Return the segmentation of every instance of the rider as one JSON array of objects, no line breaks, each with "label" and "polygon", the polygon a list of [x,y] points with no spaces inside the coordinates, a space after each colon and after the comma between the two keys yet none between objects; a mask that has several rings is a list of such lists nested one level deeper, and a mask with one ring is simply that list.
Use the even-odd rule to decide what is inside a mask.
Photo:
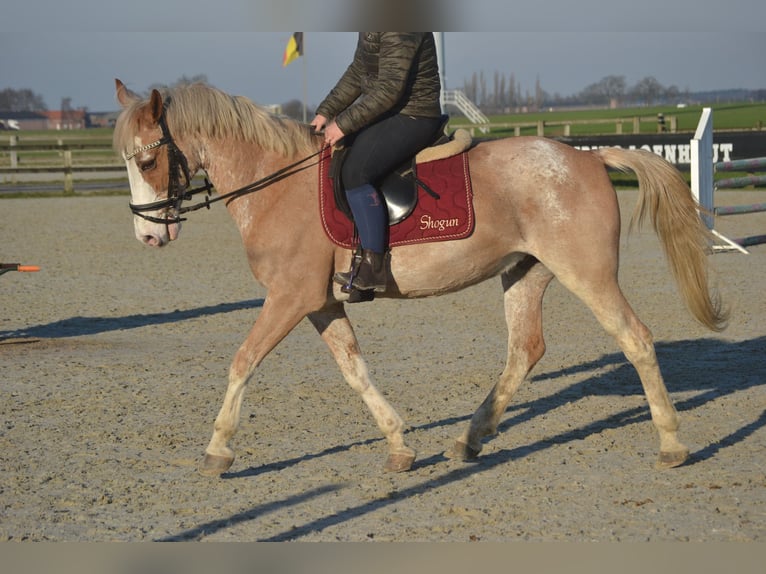
[{"label": "rider", "polygon": [[432,33],[376,32],[360,32],[352,63],[318,108],[311,124],[317,132],[324,130],[325,144],[334,145],[342,141],[349,149],[340,174],[346,195],[358,232],[362,250],[362,258],[358,270],[353,269],[346,273],[336,273],[334,280],[359,290],[384,291],[386,286],[385,256],[387,248],[388,215],[386,203],[375,187],[384,177],[433,141],[442,123],[440,101],[441,86],[434,38]]}]

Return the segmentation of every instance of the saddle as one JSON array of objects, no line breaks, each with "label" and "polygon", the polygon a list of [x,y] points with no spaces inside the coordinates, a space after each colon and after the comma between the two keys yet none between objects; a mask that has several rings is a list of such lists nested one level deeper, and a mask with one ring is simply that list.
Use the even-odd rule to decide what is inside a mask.
[{"label": "saddle", "polygon": [[[423,179],[418,178],[416,165],[454,156],[468,150],[473,142],[468,130],[460,129],[450,136],[444,132],[431,145],[420,152],[413,158],[404,162],[384,179],[376,188],[385,200],[387,206],[390,226],[400,223],[414,211],[418,201],[418,187],[435,199],[441,198]],[[335,147],[332,152],[328,174],[333,183],[333,189],[336,206],[349,220],[354,221],[347,200],[341,176],[341,169],[349,148],[343,147]]]}]

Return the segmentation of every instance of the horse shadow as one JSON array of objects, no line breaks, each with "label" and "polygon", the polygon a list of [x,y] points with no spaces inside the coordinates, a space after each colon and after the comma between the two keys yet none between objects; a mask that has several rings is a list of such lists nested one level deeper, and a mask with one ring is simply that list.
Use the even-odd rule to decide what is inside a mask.
[{"label": "horse shadow", "polygon": [[[729,342],[714,338],[699,339],[656,343],[655,347],[658,361],[675,407],[681,413],[695,410],[716,399],[765,384],[762,374],[766,369],[766,336],[741,342]],[[517,425],[553,411],[571,401],[587,396],[645,396],[637,372],[620,351],[602,356],[596,360],[530,377],[530,382],[541,382],[569,375],[595,373],[556,393],[527,402],[509,406],[505,413],[514,413],[498,425],[498,433],[506,432]],[[514,450],[514,458],[520,458],[556,445],[577,441],[601,432],[651,420],[648,404],[644,402],[641,406],[623,410],[585,425]],[[713,457],[721,449],[738,443],[766,425],[766,409],[758,418],[729,435],[691,454],[685,465],[698,464]],[[732,370],[731,357],[737,357],[737,368]],[[676,394],[690,395],[682,399],[673,398]]]},{"label": "horse shadow", "polygon": [[168,312],[144,314],[136,314],[119,317],[89,317],[77,316],[48,323],[12,330],[0,331],[0,342],[11,339],[44,339],[65,338],[101,334],[107,332],[134,329],[149,326],[173,323],[213,315],[254,308],[263,307],[264,299],[253,299]]},{"label": "horse shadow", "polygon": [[[718,398],[765,384],[762,374],[766,369],[766,336],[742,342],[728,342],[713,338],[659,343],[654,347],[670,394],[693,394],[689,397],[672,401],[679,412],[694,410]],[[531,377],[525,384],[538,383],[570,375],[596,373],[555,393],[524,402],[511,403],[506,410],[507,417],[497,426],[499,435],[518,425],[552,412],[570,402],[586,396],[644,396],[643,389],[635,369],[620,352],[603,355],[595,360],[558,370],[546,372]],[[591,435],[637,423],[651,420],[647,403],[595,420],[588,424],[511,451],[516,459],[544,450],[553,446],[583,439]],[[385,439],[378,437],[330,447],[321,451],[224,474],[225,479],[253,477],[272,471],[282,470],[296,464],[379,442]],[[686,465],[698,463],[709,459],[723,447],[734,445],[764,426],[764,415],[731,435],[690,455]],[[450,417],[410,427],[406,434],[469,422],[471,413],[462,416]],[[415,462],[413,469],[425,467],[446,459],[441,454]],[[738,369],[733,372],[727,358],[735,353],[739,358]],[[494,456],[506,457],[508,450],[494,454],[481,456],[478,461],[486,461]]]},{"label": "horse shadow", "polygon": [[[656,353],[671,396],[677,393],[689,396],[673,402],[679,412],[695,410],[721,397],[764,385],[762,373],[766,370],[766,335],[742,342],[729,342],[713,338],[655,343]],[[440,476],[331,515],[321,517],[260,541],[294,540],[332,526],[510,462],[519,460],[557,445],[578,441],[608,429],[615,429],[650,420],[648,405],[644,404],[602,417],[582,426],[526,444],[485,454],[470,464],[460,464]],[[524,402],[511,403],[506,411],[507,416],[498,427],[498,433],[503,433],[515,426],[556,410],[571,401],[587,396],[621,396],[644,395],[636,371],[619,351],[582,364],[534,375],[526,383],[544,383],[564,376],[583,375],[582,380],[552,394]],[[261,307],[264,299],[253,299],[162,313],[137,314],[120,317],[75,317],[10,331],[0,331],[0,345],[4,340],[76,337],[177,322],[211,315]],[[238,523],[255,520],[271,512],[340,490],[344,485],[327,485],[302,494],[263,504],[236,515],[204,524],[161,540],[196,540]],[[326,456],[337,455],[356,447],[370,445],[385,440],[377,437],[350,443],[335,445],[323,450],[223,474],[225,480],[252,478]],[[757,418],[691,454],[687,465],[701,463],[712,458],[723,449],[736,445],[766,426],[766,409]],[[472,413],[449,417],[411,427],[408,433],[467,423]],[[413,466],[414,471],[446,461],[444,455],[440,453],[418,460]]]},{"label": "horse shadow", "polygon": [[[766,365],[766,336],[740,342],[729,342],[712,338],[660,343],[656,344],[657,355],[671,394],[680,393],[692,395],[674,403],[679,412],[696,409],[718,398],[764,385],[762,374]],[[436,489],[558,445],[580,440],[588,436],[650,419],[647,404],[608,415],[583,426],[527,444],[482,455],[472,464],[460,464],[440,476],[334,514],[319,517],[302,525],[260,540],[266,542],[294,540]],[[514,426],[553,411],[571,401],[573,397],[644,395],[637,373],[621,353],[611,353],[586,363],[533,376],[529,382],[539,382],[573,374],[596,373],[552,395],[508,406],[506,413],[511,415],[497,428],[499,433],[507,431]],[[321,451],[224,474],[223,479],[250,478],[324,456],[336,455],[357,446],[380,442],[382,437],[332,447]],[[758,417],[712,443],[692,453],[687,464],[698,464],[712,458],[723,449],[736,445],[766,426],[766,408]],[[205,524],[171,537],[166,540],[187,540],[209,535],[218,529],[226,528],[230,523],[225,519]],[[264,514],[293,503],[291,496],[281,501],[276,501],[233,517],[238,522],[262,518]],[[408,432],[451,426],[469,421],[471,414],[458,417],[450,417],[413,427]],[[414,463],[413,471],[446,461],[444,454],[436,454]],[[729,363],[732,356],[737,358],[737,369],[733,371]]]},{"label": "horse shadow", "polygon": [[[694,393],[691,397],[673,401],[679,412],[696,409],[719,397],[764,384],[762,374],[766,369],[766,336],[740,342],[732,342],[711,338],[655,343],[656,354],[670,393]],[[515,426],[555,410],[568,402],[587,396],[617,396],[644,395],[636,372],[620,351],[604,355],[595,360],[531,376],[527,383],[539,383],[572,375],[586,375],[584,379],[551,395],[525,402],[511,402],[505,413],[511,415],[500,423],[497,433],[503,433]],[[258,298],[161,313],[136,314],[119,317],[86,317],[78,316],[15,330],[0,331],[0,344],[7,341],[76,337],[178,322],[201,317],[261,307],[265,300]],[[506,460],[509,451],[514,458],[521,458],[556,444],[565,444],[610,429],[614,429],[650,419],[647,405],[643,405],[596,420],[589,424],[526,446],[482,456],[479,461],[491,464],[493,456]],[[369,445],[384,440],[377,437],[341,445],[335,445],[323,450],[223,475],[227,479],[253,477],[321,457],[339,454],[356,447]],[[692,454],[687,464],[695,464],[709,459],[722,448],[736,444],[763,426],[763,416],[732,434]],[[408,432],[428,430],[467,422],[472,414],[445,418],[411,427]],[[441,454],[417,461],[413,468],[428,466],[444,459]],[[737,360],[737,369],[731,368],[732,357]]]}]

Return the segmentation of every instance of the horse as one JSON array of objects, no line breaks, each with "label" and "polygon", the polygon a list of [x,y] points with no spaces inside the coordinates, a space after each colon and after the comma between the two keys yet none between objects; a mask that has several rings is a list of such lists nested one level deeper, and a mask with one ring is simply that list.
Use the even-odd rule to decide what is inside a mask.
[{"label": "horse", "polygon": [[[546,351],[541,322],[544,291],[554,278],[577,296],[592,312],[638,373],[659,439],[658,469],[683,465],[690,451],[678,438],[679,419],[660,372],[651,333],[634,312],[617,283],[621,223],[617,195],[606,168],[635,172],[640,191],[628,230],[649,220],[659,239],[689,314],[710,330],[723,331],[729,318],[719,292],[710,285],[707,255],[712,241],[688,186],[674,166],[652,152],[614,147],[583,151],[545,137],[512,137],[475,142],[468,154],[475,212],[475,229],[464,239],[396,246],[390,250],[390,278],[386,290],[375,297],[414,299],[452,293],[499,275],[508,333],[506,363],[499,379],[444,455],[467,462],[479,457],[483,441],[497,434],[497,426],[515,392]],[[410,470],[417,454],[405,441],[405,422],[373,383],[345,309],[349,298],[332,279],[334,273],[349,268],[353,252],[330,241],[324,231],[317,206],[317,155],[325,145],[310,126],[271,112],[244,97],[233,96],[205,83],[151,91],[149,96],[141,98],[116,79],[116,96],[121,107],[112,142],[127,164],[136,238],[157,249],[178,239],[192,175],[202,170],[214,185],[213,199],[225,198],[226,207],[239,230],[252,275],[268,291],[258,318],[232,359],[223,403],[215,420],[212,437],[197,468],[202,475],[218,476],[228,471],[236,458],[230,442],[238,428],[244,390],[265,357],[305,317],[310,321],[329,348],[347,383],[360,395],[388,443],[384,471],[399,472]]]}]

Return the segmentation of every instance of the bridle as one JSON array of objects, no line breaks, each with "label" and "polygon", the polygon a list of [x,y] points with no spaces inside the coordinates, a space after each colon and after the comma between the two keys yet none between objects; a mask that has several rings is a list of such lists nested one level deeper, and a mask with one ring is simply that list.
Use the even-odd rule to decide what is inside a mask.
[{"label": "bridle", "polygon": [[[164,108],[158,121],[162,134],[159,139],[124,154],[124,159],[128,161],[140,153],[165,145],[168,149],[168,166],[169,172],[168,195],[165,199],[143,204],[128,203],[133,214],[151,222],[169,225],[187,221],[181,215],[203,208],[210,209],[210,204],[223,200],[232,200],[243,195],[259,190],[309,167],[309,165],[298,168],[301,164],[319,155],[324,151],[324,145],[320,150],[284,167],[269,175],[245,186],[214,198],[209,197],[214,188],[206,177],[202,186],[190,189],[192,178],[189,169],[187,159],[175,143],[169,131]],[[190,200],[193,196],[205,192],[206,198],[199,203],[183,207],[181,205],[184,200]],[[147,212],[165,210],[163,218],[147,215]],[[183,176],[183,185],[180,177]]]},{"label": "bridle", "polygon": [[[150,222],[168,225],[186,220],[180,214],[187,212],[190,208],[182,208],[181,204],[184,199],[190,199],[193,195],[204,192],[208,194],[212,191],[213,187],[206,178],[203,186],[189,190],[191,182],[191,176],[186,158],[175,143],[168,128],[164,108],[158,122],[162,132],[160,139],[140,147],[124,155],[124,159],[128,161],[139,154],[163,145],[167,146],[169,175],[168,184],[168,196],[164,199],[144,204],[138,204],[128,203],[132,213]],[[165,210],[165,214],[163,218],[152,216],[145,212]],[[183,175],[183,184],[180,182]],[[176,215],[170,216],[171,212]]]}]

